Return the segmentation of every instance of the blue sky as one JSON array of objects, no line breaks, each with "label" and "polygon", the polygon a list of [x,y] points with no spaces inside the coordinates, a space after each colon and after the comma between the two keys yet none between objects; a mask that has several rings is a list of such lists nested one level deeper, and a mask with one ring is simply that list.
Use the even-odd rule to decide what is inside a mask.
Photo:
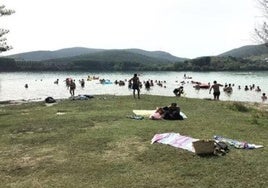
[{"label": "blue sky", "polygon": [[256,0],[63,0],[4,0],[0,2],[8,8],[13,9],[17,12],[11,16],[1,17],[1,27],[11,30],[7,36],[8,44],[14,46],[12,50],[1,55],[5,55],[38,50],[54,50],[71,47],[82,47],[108,49],[114,49],[137,48],[152,51],[159,50],[168,52],[179,57],[195,58],[200,56],[217,55],[226,51],[246,45],[257,44],[254,38],[254,29],[260,22],[262,14],[257,5]]}]

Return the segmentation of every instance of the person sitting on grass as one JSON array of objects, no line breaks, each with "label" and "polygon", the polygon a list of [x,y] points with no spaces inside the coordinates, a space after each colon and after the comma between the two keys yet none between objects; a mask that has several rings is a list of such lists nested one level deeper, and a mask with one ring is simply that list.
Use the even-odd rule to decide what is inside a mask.
[{"label": "person sitting on grass", "polygon": [[163,109],[165,112],[163,118],[163,119],[170,120],[183,120],[183,118],[180,114],[180,107],[177,106],[177,103],[171,103],[171,105],[167,107],[164,107]]}]

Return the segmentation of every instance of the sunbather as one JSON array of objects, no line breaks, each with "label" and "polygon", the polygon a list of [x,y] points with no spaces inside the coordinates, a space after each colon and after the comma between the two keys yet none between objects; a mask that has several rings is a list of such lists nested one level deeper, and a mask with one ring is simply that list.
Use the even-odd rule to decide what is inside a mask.
[{"label": "sunbather", "polygon": [[163,119],[164,113],[164,112],[163,108],[159,108],[159,106],[154,113],[149,116],[150,119],[155,120],[159,120]]}]

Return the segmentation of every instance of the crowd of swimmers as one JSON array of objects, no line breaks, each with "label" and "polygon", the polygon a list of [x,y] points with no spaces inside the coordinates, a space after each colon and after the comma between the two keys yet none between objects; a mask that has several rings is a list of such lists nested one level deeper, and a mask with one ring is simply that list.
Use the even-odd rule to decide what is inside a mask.
[{"label": "crowd of swimmers", "polygon": [[[220,87],[223,87],[223,92],[227,93],[228,94],[232,94],[235,84],[227,83],[224,85],[217,83],[217,81],[214,81],[213,84],[207,83],[202,83],[197,81],[193,81],[191,77],[184,74],[183,78],[185,79],[179,84],[178,88],[173,89],[173,94],[178,97],[182,96],[183,93],[184,95],[184,89],[183,85],[187,83],[191,83],[195,89],[209,89],[209,94],[213,89],[213,95],[215,100],[219,100],[220,92]],[[161,87],[166,88],[166,81],[157,80],[153,80],[149,79],[145,81],[141,82],[137,74],[135,73],[132,78],[123,80],[115,80],[114,83],[115,85],[124,86],[127,81],[128,83],[128,87],[129,89],[133,89],[133,95],[135,99],[136,97],[136,91],[137,93],[137,97],[140,98],[140,89],[144,86],[146,90],[150,90],[151,88],[152,87],[156,85]],[[65,81],[66,85],[69,90],[71,96],[74,96],[76,87],[75,80],[71,78],[67,78],[63,81]],[[253,91],[260,92],[262,91],[260,87],[261,86],[257,86],[254,84],[250,85],[245,85],[244,87],[244,91]],[[89,81],[94,80],[99,80],[101,84],[102,83],[106,83],[108,81],[105,79],[99,79],[99,77],[93,76],[94,77],[88,76],[87,80]],[[85,86],[85,81],[86,80],[83,79],[79,80],[80,85],[83,89]],[[267,99],[266,93],[262,92],[261,99],[264,101],[268,100]],[[54,84],[59,84],[59,79],[54,80]],[[239,84],[237,88],[240,91],[242,88]],[[27,88],[29,87],[28,84],[25,84],[24,87]],[[113,83],[109,80],[108,79],[109,83]],[[189,82],[187,79],[191,80]]]}]

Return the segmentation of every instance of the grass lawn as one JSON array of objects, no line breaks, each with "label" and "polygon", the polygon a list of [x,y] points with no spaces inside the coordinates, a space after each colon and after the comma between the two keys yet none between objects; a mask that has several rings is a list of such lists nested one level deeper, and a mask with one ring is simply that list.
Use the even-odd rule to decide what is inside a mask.
[{"label": "grass lawn", "polygon": [[[92,187],[113,187],[118,188],[135,187],[175,187],[229,187],[240,188],[251,187],[268,187],[268,112],[248,107],[242,103],[215,101],[196,99],[143,95],[140,100],[134,99],[130,96],[97,96],[87,101],[69,100],[63,100],[52,106],[46,106],[44,102],[39,102],[16,105],[0,106],[0,187]],[[230,148],[230,152],[224,156],[210,156],[202,157],[188,151],[161,144],[151,144],[151,140],[156,133],[174,132],[191,137],[203,139],[211,139],[214,134],[265,146],[264,148],[249,150]],[[132,109],[154,109],[159,106],[166,106],[173,102],[177,102],[189,119],[181,121],[172,121],[164,120],[156,121],[146,118],[142,120],[136,120],[125,117],[132,114]]]}]

